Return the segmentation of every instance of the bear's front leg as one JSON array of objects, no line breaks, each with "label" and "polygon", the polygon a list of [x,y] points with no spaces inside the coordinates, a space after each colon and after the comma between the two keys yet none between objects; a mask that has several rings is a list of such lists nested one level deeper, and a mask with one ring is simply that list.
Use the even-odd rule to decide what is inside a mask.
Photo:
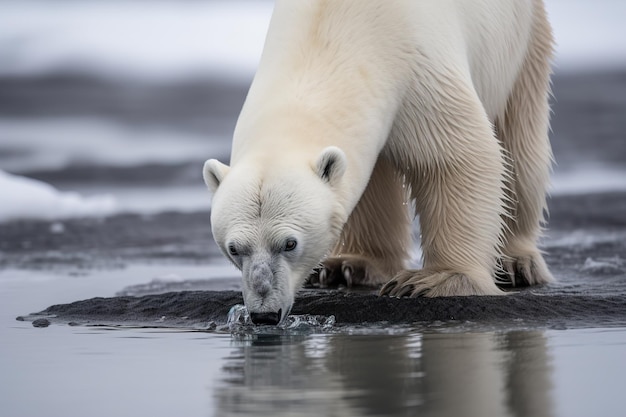
[{"label": "bear's front leg", "polygon": [[[381,295],[402,296],[457,296],[502,294],[495,284],[495,272],[502,245],[505,209],[505,181],[507,173],[501,147],[496,138],[479,100],[468,85],[458,85],[456,90],[433,101],[434,109],[422,105],[414,108],[412,120],[399,123],[413,123],[418,136],[412,139],[417,145],[402,153],[402,148],[411,138],[399,135],[393,139],[390,149],[400,166],[416,167],[409,170],[407,177],[420,219],[424,269],[399,271],[381,290]],[[398,129],[400,133],[410,129]]]},{"label": "bear's front leg", "polygon": [[502,294],[495,284],[495,272],[503,229],[502,215],[505,211],[504,205],[503,178],[504,168],[497,143],[493,137],[491,153],[483,151],[475,155],[476,159],[450,162],[451,166],[441,166],[433,169],[420,184],[413,187],[416,198],[416,207],[420,216],[424,268],[419,270],[402,270],[381,289],[381,293],[393,296],[426,296],[430,297],[445,296],[490,295]]},{"label": "bear's front leg", "polygon": [[385,283],[404,267],[410,245],[410,237],[411,223],[406,202],[408,197],[404,179],[385,156],[379,156],[367,186],[358,203],[352,212],[330,257],[323,260],[319,268],[308,278],[308,285],[325,288],[343,285],[348,287],[363,286],[376,287]]}]

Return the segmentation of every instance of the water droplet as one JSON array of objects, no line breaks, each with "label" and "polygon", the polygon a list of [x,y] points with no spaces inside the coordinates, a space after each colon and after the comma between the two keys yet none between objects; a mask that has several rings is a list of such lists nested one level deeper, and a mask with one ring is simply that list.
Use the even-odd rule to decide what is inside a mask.
[{"label": "water droplet", "polygon": [[246,307],[240,304],[236,304],[230,309],[228,314],[227,323],[228,328],[232,331],[240,326],[252,324],[249,313]]}]

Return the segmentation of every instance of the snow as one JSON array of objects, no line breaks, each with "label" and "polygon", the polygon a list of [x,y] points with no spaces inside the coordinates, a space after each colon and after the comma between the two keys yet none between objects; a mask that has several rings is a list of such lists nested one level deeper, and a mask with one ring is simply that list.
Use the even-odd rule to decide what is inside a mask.
[{"label": "snow", "polygon": [[20,219],[40,219],[47,220],[74,217],[81,217],[104,216],[112,214],[117,208],[117,204],[113,196],[103,195],[86,198],[76,193],[59,191],[49,184],[36,180],[20,176],[13,175],[0,170],[0,188],[3,198],[2,204],[0,204],[0,221],[8,221]]},{"label": "snow", "polygon": [[[210,209],[211,196],[200,180],[197,185],[165,187],[117,186],[101,186],[90,184],[77,184],[72,192],[60,191],[48,183],[23,176],[11,174],[0,170],[0,192],[3,197],[0,206],[0,223],[28,219],[51,220],[84,217],[101,217],[124,213],[132,213],[144,215],[152,215],[167,211],[187,212],[206,211]],[[51,233],[63,233],[54,222],[51,226]]]}]

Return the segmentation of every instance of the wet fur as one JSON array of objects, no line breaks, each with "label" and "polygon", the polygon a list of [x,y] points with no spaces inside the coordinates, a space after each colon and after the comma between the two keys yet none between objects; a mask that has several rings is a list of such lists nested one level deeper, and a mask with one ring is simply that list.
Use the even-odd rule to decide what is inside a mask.
[{"label": "wet fur", "polygon": [[[374,286],[387,283],[380,293],[401,296],[494,295],[502,293],[495,283],[507,286],[523,286],[550,283],[553,279],[537,246],[543,222],[552,156],[548,136],[549,121],[550,67],[553,39],[542,2],[535,0],[532,32],[525,59],[506,104],[506,109],[493,120],[488,120],[472,86],[459,81],[465,78],[451,70],[428,71],[436,65],[420,65],[420,72],[415,74],[416,88],[410,91],[397,117],[388,141],[373,171],[370,183],[343,230],[339,243],[313,280],[324,286],[338,284]],[[406,270],[411,226],[407,219],[407,203],[413,200],[421,225],[424,270]],[[407,143],[418,143],[422,148],[407,151]],[[417,137],[439,139],[433,142],[413,141]]]}]

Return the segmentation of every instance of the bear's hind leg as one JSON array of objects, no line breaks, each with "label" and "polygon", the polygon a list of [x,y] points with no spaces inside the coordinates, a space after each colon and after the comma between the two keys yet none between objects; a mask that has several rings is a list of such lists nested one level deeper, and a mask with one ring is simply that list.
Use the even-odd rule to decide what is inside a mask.
[{"label": "bear's hind leg", "polygon": [[381,156],[378,159],[367,187],[344,227],[339,240],[330,257],[322,261],[320,268],[309,279],[309,285],[324,287],[335,287],[339,285],[354,286],[377,286],[386,282],[404,267],[409,252],[411,223],[408,208],[406,204],[407,196],[402,177],[397,173],[391,163]]},{"label": "bear's hind leg", "polygon": [[545,13],[541,7],[536,10],[536,23],[526,60],[510,96],[504,117],[496,122],[498,136],[511,158],[512,177],[509,188],[513,191],[511,213],[506,219],[507,227],[499,280],[502,285],[521,286],[544,284],[554,280],[537,246],[537,242],[541,234],[541,226],[544,221],[543,214],[546,209],[546,196],[549,180],[552,154],[548,136],[549,124],[549,97],[550,58],[552,50],[552,37]]}]

